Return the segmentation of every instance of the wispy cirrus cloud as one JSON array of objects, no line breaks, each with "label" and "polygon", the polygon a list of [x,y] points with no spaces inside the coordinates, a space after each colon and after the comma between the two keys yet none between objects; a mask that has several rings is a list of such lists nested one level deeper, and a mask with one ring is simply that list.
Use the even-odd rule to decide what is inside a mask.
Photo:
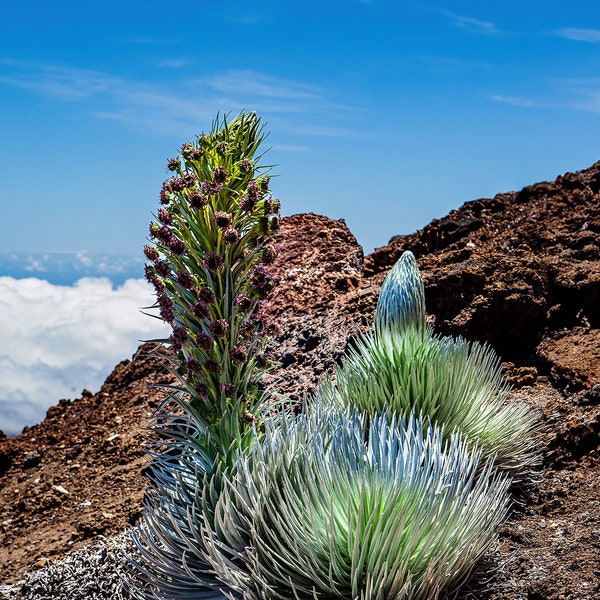
[{"label": "wispy cirrus cloud", "polygon": [[516,96],[505,95],[499,94],[491,94],[487,97],[492,101],[519,107],[536,108],[544,107],[548,107],[551,105],[540,103],[539,101],[527,98]]},{"label": "wispy cirrus cloud", "polygon": [[177,59],[165,59],[158,62],[157,65],[159,68],[178,69],[191,65],[192,61],[186,58],[179,58]]},{"label": "wispy cirrus cloud", "polygon": [[549,79],[537,85],[537,90],[529,96],[505,94],[490,94],[486,97],[490,100],[519,107],[545,109],[572,110],[600,113],[600,77],[580,77],[578,78],[559,78]]},{"label": "wispy cirrus cloud", "polygon": [[495,35],[500,33],[500,31],[494,23],[489,21],[484,20],[456,13],[445,9],[433,7],[419,3],[414,3],[421,8],[444,16],[451,20],[456,27],[476,33],[491,35]]},{"label": "wispy cirrus cloud", "polygon": [[600,29],[570,28],[555,30],[553,34],[559,37],[571,40],[595,43],[600,43]]},{"label": "wispy cirrus cloud", "polygon": [[[346,115],[358,108],[337,103],[328,90],[304,82],[290,80],[251,70],[237,70],[196,75],[190,68],[183,69],[179,77],[171,77],[162,81],[133,81],[103,72],[44,63],[8,60],[0,60],[0,86],[6,86],[76,105],[87,115],[100,119],[119,121],[134,127],[171,135],[189,135],[190,128],[195,131],[198,123],[210,122],[216,112],[236,112],[250,108],[258,111],[271,123],[276,117],[279,131],[287,131],[296,125],[295,115],[311,115],[311,124],[330,123],[343,135],[351,134],[351,129],[344,127],[340,112]],[[319,127],[304,130],[305,135],[319,135]],[[180,65],[172,61],[169,65],[172,71]]]}]

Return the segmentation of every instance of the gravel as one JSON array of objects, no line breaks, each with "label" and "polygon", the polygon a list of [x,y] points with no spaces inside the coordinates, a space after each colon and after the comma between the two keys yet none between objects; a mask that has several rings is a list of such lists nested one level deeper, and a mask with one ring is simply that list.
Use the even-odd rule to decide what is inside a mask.
[{"label": "gravel", "polygon": [[129,592],[125,577],[125,567],[127,563],[127,556],[136,556],[135,547],[131,539],[130,530],[126,530],[112,538],[101,538],[91,545],[67,555],[63,558],[27,575],[24,579],[12,585],[0,585],[0,599],[13,600],[132,600],[136,597]]}]

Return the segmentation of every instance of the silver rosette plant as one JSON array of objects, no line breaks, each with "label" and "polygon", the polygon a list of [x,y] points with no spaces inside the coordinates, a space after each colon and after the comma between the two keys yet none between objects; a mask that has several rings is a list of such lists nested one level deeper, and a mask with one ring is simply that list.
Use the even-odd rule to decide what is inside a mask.
[{"label": "silver rosette plant", "polygon": [[240,453],[236,466],[214,508],[214,529],[204,528],[201,534],[216,576],[231,587],[230,598],[238,596],[248,599],[361,599],[370,600],[431,599],[457,589],[467,578],[495,539],[497,527],[506,516],[509,504],[508,479],[494,471],[489,463],[481,471],[478,452],[472,452],[457,433],[446,438],[440,430],[410,416],[397,420],[384,414],[367,420],[357,410],[331,409],[317,405],[297,418],[285,415],[267,424],[263,435],[247,453]]},{"label": "silver rosette plant", "polygon": [[539,464],[537,432],[539,426],[536,414],[526,405],[509,401],[510,387],[502,377],[500,360],[490,347],[462,339],[436,335],[426,320],[424,287],[413,253],[405,252],[387,276],[383,284],[376,309],[374,327],[358,340],[335,370],[335,380],[323,379],[316,394],[322,401],[357,408],[375,416],[385,409],[391,414],[419,413],[442,427],[448,436],[459,430],[471,449],[479,448],[485,461],[493,458],[496,467],[508,473],[518,483],[527,479]]}]

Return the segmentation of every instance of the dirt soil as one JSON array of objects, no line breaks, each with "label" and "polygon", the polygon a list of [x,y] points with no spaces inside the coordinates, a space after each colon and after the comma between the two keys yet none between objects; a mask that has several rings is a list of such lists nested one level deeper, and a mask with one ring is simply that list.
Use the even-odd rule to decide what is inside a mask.
[{"label": "dirt soil", "polygon": [[[506,377],[514,384],[513,399],[530,403],[539,412],[543,425],[543,477],[501,530],[497,548],[489,559],[495,568],[487,584],[473,591],[475,597],[490,600],[596,600],[600,596],[600,162],[586,170],[487,199],[472,201],[414,234],[395,238],[367,258],[344,222],[310,214],[284,218],[278,241],[280,253],[274,269],[280,282],[268,306],[283,330],[278,339],[281,365],[269,382],[299,401],[339,359],[354,335],[370,323],[383,277],[405,249],[415,252],[425,281],[428,312],[437,332],[489,342],[501,355]],[[144,428],[164,395],[156,386],[171,381],[158,358],[144,345],[132,360],[120,363],[96,395],[84,391],[80,399],[63,401],[48,410],[47,419],[13,439],[0,438],[0,583],[10,583],[47,563],[102,536],[115,534],[141,517],[144,486]]]}]

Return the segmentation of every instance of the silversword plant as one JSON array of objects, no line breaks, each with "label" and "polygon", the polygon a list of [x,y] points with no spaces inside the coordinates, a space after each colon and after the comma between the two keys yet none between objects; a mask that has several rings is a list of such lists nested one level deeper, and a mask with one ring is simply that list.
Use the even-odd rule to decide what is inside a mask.
[{"label": "silversword plant", "polygon": [[178,379],[155,421],[156,446],[150,468],[145,513],[133,536],[141,554],[134,577],[142,596],[162,600],[221,598],[252,600],[410,600],[433,600],[457,591],[489,548],[510,506],[510,475],[518,475],[535,462],[533,443],[528,436],[534,428],[534,417],[526,410],[510,408],[495,356],[485,347],[435,335],[426,322],[424,287],[413,256],[407,252],[386,278],[379,298],[373,329],[361,338],[336,371],[336,382],[324,380],[298,416],[288,409],[266,415],[267,401],[259,380],[269,366],[269,324],[262,315],[261,304],[275,283],[267,268],[276,255],[271,239],[277,228],[279,203],[270,196],[267,177],[257,164],[262,137],[259,120],[253,113],[216,121],[212,132],[181,148],[180,156],[168,162],[171,175],[160,193],[161,205],[150,228],[152,243],[146,247],[146,275],[155,288],[161,317],[171,325],[172,368]]},{"label": "silversword plant", "polygon": [[372,415],[380,414],[384,409],[391,413],[404,414],[414,413],[422,415],[443,428],[448,436],[459,430],[471,449],[479,448],[484,459],[493,459],[497,467],[511,475],[517,483],[528,479],[539,463],[537,448],[538,418],[527,405],[509,401],[510,386],[503,380],[499,359],[489,347],[463,339],[436,335],[426,321],[424,286],[414,256],[406,251],[387,276],[382,287],[376,310],[374,327],[359,340],[335,370],[335,383],[329,378],[321,382],[317,395],[324,402],[356,407]]}]

